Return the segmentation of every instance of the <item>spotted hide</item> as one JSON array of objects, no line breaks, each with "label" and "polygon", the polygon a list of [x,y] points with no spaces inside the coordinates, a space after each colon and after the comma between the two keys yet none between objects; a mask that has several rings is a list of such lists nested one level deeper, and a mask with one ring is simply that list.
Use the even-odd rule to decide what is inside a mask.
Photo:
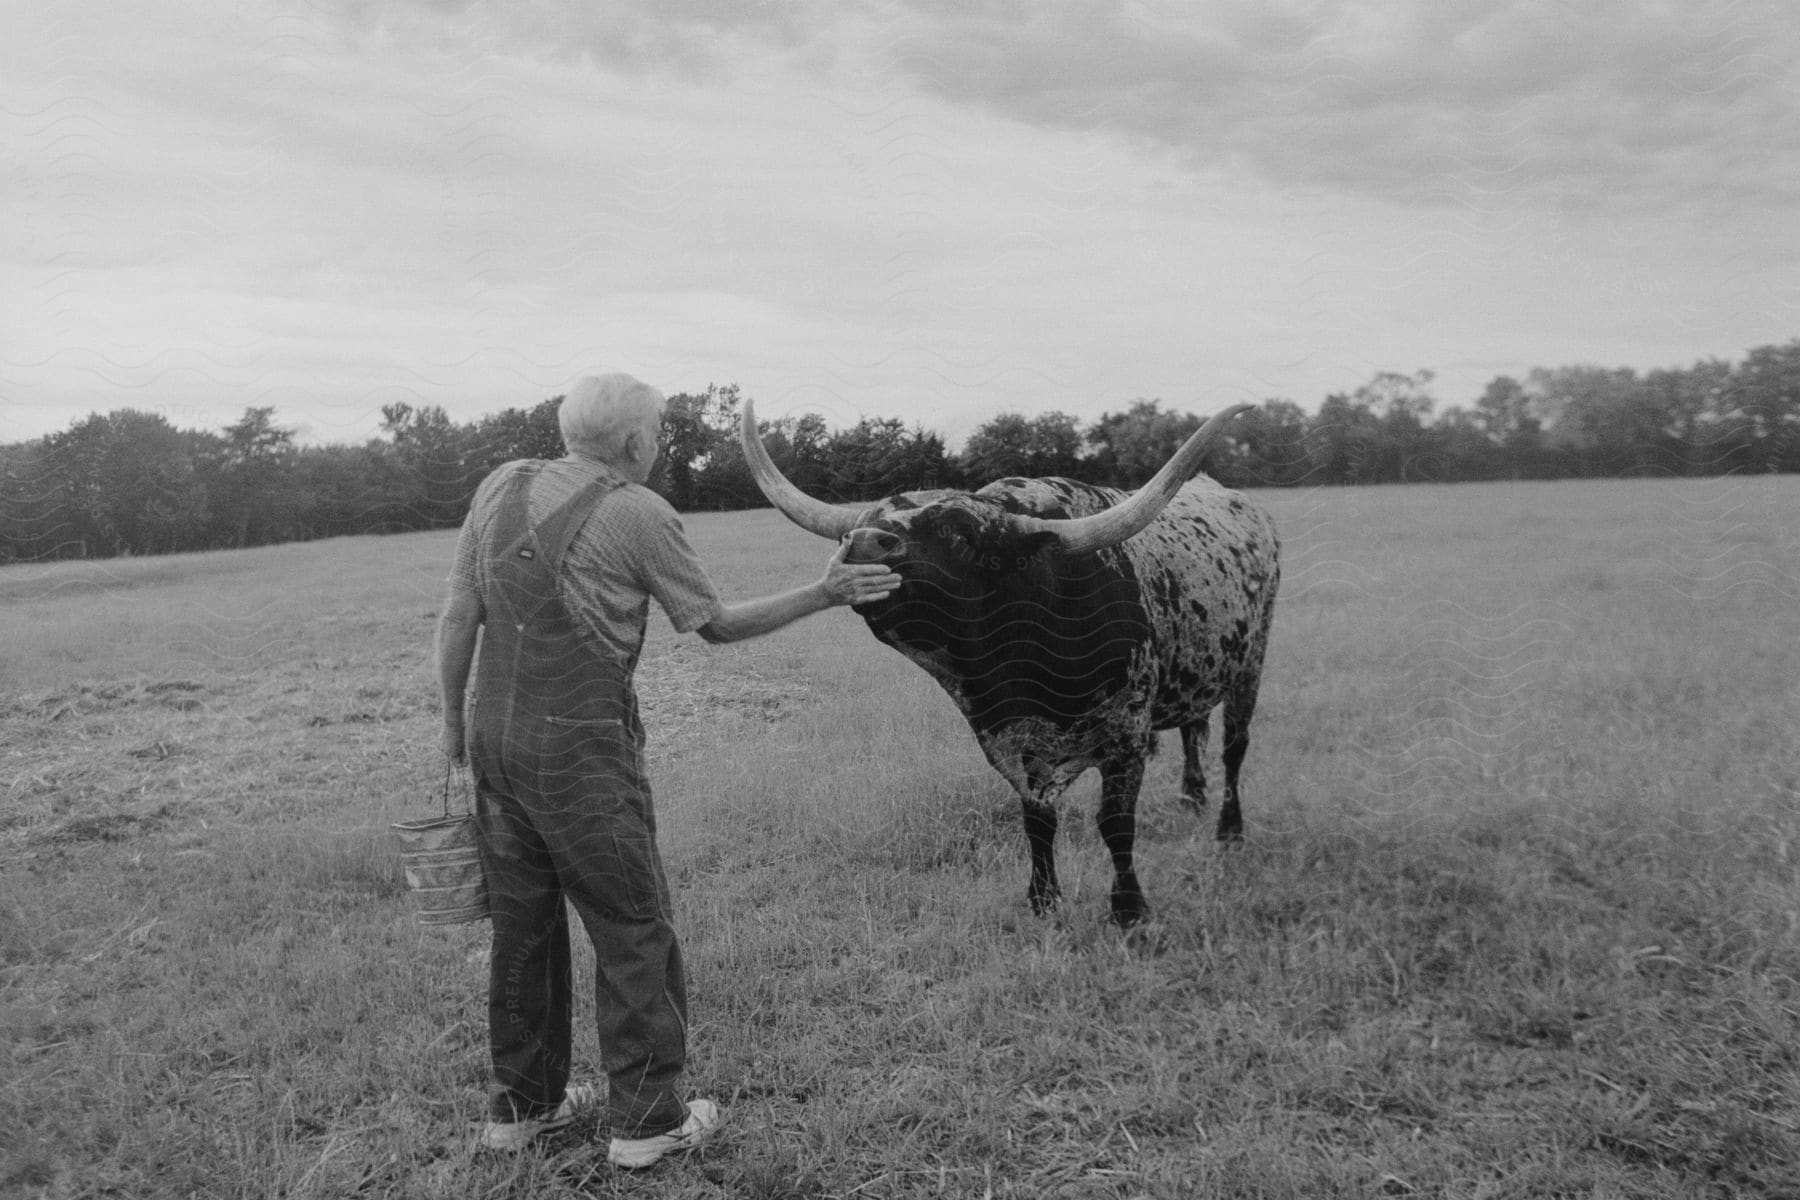
[{"label": "spotted hide", "polygon": [[801,494],[769,462],[746,404],[741,428],[746,457],[762,491],[793,521],[824,537],[849,539],[851,561],[887,563],[904,581],[888,598],[858,608],[876,637],[927,671],[955,701],[989,760],[1020,796],[1032,865],[1028,899],[1040,914],[1059,899],[1054,852],[1059,796],[1086,769],[1098,766],[1103,780],[1097,823],[1114,865],[1111,916],[1122,927],[1138,923],[1148,911],[1133,865],[1136,801],[1156,731],[1180,728],[1184,747],[1183,796],[1196,809],[1207,799],[1201,760],[1211,709],[1223,705],[1225,790],[1217,827],[1221,840],[1242,836],[1239,784],[1279,580],[1278,539],[1270,517],[1245,497],[1195,474],[1203,455],[1245,405],[1218,414],[1190,438],[1155,478],[1131,495],[1061,479],[1003,479],[978,490],[903,493],[870,506],[833,506]]}]

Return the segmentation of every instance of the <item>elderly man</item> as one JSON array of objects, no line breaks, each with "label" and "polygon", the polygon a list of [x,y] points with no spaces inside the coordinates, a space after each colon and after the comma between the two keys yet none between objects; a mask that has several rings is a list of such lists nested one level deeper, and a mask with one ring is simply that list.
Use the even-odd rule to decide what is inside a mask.
[{"label": "elderly man", "polygon": [[[437,645],[445,721],[444,750],[453,762],[472,762],[492,924],[488,1019],[494,1088],[480,1145],[495,1150],[519,1150],[545,1131],[568,1123],[597,1097],[594,1086],[570,1085],[571,991],[567,898],[595,948],[598,1035],[606,1072],[611,1162],[632,1169],[699,1144],[719,1121],[714,1103],[681,1096],[687,1022],[683,967],[659,853],[633,680],[652,597],[680,633],[695,631],[715,644],[763,635],[828,607],[877,599],[897,588],[900,578],[882,566],[848,564],[841,545],[817,583],[735,605],[722,603],[669,504],[644,486],[659,452],[663,394],[627,375],[579,379],[558,414],[567,457],[506,463],[481,483],[459,538]],[[464,694],[479,645],[473,705],[465,727]]]}]

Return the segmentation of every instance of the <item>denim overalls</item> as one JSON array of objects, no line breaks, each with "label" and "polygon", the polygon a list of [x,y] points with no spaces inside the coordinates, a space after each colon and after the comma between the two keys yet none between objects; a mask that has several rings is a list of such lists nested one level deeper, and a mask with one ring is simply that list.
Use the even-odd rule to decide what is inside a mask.
[{"label": "denim overalls", "polygon": [[682,960],[669,912],[669,893],[656,845],[651,793],[643,763],[644,737],[632,684],[633,663],[610,662],[584,637],[561,598],[556,568],[587,517],[621,481],[608,478],[589,484],[534,529],[526,505],[538,463],[521,467],[507,483],[484,554],[491,555],[481,597],[484,608],[469,748],[477,789],[477,813],[493,926],[489,1000],[490,1043],[496,1092],[490,1105],[498,1121],[542,1116],[558,1107],[570,1074],[571,967],[566,897],[573,905],[595,947],[598,1038],[608,1079],[608,1113],[613,1137],[637,1138],[673,1130],[687,1115],[677,1089],[685,1058],[686,1000]]}]

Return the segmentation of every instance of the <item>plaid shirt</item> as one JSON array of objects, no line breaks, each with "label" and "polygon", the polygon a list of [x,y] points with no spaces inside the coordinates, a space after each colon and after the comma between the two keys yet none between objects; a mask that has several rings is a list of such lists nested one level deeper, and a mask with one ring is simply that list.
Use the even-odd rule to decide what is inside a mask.
[{"label": "plaid shirt", "polygon": [[[649,600],[654,597],[678,633],[689,633],[719,616],[725,606],[686,538],[676,512],[659,494],[629,482],[607,494],[575,537],[559,569],[565,605],[603,653],[630,669],[635,667],[645,634]],[[488,578],[484,552],[497,512],[496,498],[519,462],[499,466],[480,484],[458,538],[449,584],[452,592],[473,592],[478,598]],[[590,482],[615,473],[610,467],[590,459],[570,456],[546,463],[529,489],[528,516],[535,525]]]}]

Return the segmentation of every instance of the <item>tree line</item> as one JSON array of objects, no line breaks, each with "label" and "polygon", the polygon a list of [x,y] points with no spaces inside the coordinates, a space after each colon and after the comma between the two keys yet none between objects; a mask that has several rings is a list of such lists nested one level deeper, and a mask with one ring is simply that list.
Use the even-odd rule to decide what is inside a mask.
[{"label": "tree line", "polygon": [[[252,407],[223,431],[179,430],[158,414],[129,409],[90,415],[60,433],[0,448],[0,563],[230,548],[333,536],[446,528],[460,524],[475,486],[496,466],[513,458],[561,456],[556,397],[459,425],[439,406],[386,405],[379,437],[360,445],[302,446],[269,407]],[[1269,487],[1617,476],[1800,472],[1800,338],[1783,345],[1758,347],[1736,363],[1715,359],[1641,374],[1632,369],[1568,366],[1494,378],[1471,409],[1437,406],[1430,373],[1383,372],[1350,393],[1332,393],[1312,415],[1290,400],[1270,398],[1239,418],[1206,469],[1230,487]],[[797,486],[825,500],[851,502],[927,488],[974,487],[1008,476],[1059,475],[1127,489],[1146,481],[1202,421],[1148,398],[1085,425],[1069,413],[999,414],[976,429],[958,454],[936,432],[894,418],[870,417],[834,431],[814,412],[759,423],[772,458]],[[703,392],[672,395],[666,411],[667,448],[650,483],[682,511],[762,506],[736,438],[741,396],[736,385],[711,385]]]}]

